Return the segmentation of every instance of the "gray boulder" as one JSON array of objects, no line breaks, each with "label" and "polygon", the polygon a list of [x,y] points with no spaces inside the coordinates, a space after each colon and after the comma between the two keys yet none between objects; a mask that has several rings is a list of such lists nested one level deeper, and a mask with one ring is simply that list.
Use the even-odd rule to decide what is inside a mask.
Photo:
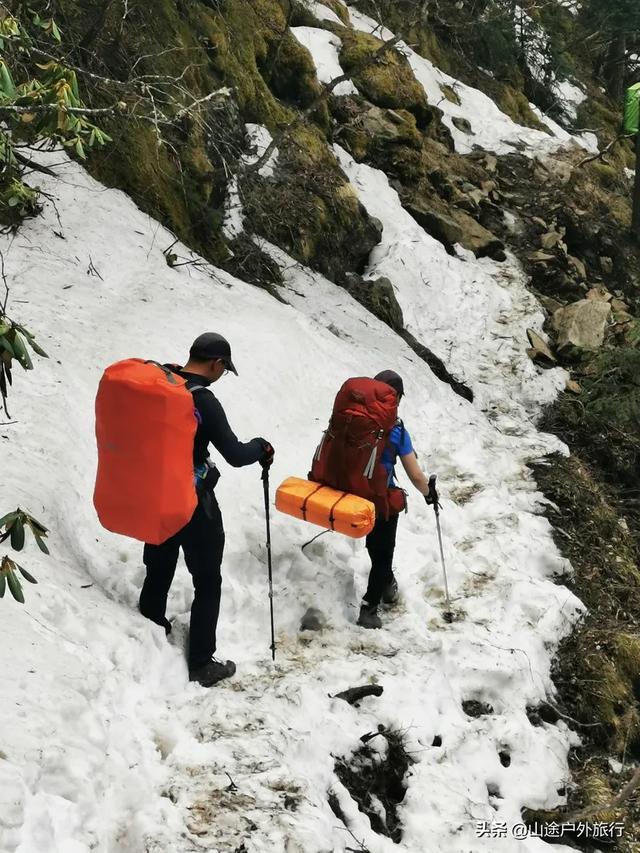
[{"label": "gray boulder", "polygon": [[318,609],[313,607],[309,607],[301,619],[300,627],[300,631],[319,631],[325,628],[327,624],[326,618],[323,612]]},{"label": "gray boulder", "polygon": [[557,345],[558,350],[569,348],[592,350],[600,348],[603,344],[605,332],[611,313],[611,305],[607,302],[589,299],[584,299],[554,311],[552,321],[553,327],[558,334]]}]

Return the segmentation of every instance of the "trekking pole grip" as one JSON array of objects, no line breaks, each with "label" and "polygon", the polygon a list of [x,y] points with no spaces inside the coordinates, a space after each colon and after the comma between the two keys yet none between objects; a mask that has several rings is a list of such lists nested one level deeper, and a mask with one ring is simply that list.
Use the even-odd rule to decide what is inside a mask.
[{"label": "trekking pole grip", "polygon": [[433,505],[434,511],[438,514],[440,506],[436,485],[437,481],[437,476],[435,473],[430,476],[428,481],[429,489],[428,493],[425,497],[425,500],[428,505]]}]

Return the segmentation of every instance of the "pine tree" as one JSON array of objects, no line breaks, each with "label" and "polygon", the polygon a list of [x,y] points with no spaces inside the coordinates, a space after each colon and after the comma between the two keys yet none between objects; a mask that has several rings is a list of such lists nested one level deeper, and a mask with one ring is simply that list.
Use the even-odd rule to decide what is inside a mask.
[{"label": "pine tree", "polygon": [[583,7],[583,19],[587,29],[594,38],[595,43],[603,46],[597,61],[597,70],[601,71],[610,96],[616,100],[621,101],[624,92],[625,82],[635,82],[626,80],[629,67],[629,48],[632,43],[636,44],[640,38],[640,3],[636,0],[587,0]]}]

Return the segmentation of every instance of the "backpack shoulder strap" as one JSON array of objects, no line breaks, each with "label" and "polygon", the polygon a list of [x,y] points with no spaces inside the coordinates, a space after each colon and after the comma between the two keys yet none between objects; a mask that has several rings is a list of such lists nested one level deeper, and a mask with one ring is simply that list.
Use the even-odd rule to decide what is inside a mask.
[{"label": "backpack shoulder strap", "polygon": [[168,367],[154,360],[148,359],[150,360],[145,360],[144,364],[152,364],[158,367],[165,375],[168,381],[173,384],[177,384],[174,376],[174,372]]},{"label": "backpack shoulder strap", "polygon": [[[205,390],[206,386],[197,384],[191,384],[192,380],[187,380],[185,387],[193,396],[195,392],[201,390]],[[202,416],[195,403],[195,397],[194,400],[194,412],[199,424],[202,424]]]}]

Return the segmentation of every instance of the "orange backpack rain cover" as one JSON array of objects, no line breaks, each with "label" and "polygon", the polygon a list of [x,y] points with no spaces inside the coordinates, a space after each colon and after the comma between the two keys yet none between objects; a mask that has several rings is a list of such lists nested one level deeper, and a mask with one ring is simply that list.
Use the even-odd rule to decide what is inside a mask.
[{"label": "orange backpack rain cover", "polygon": [[94,495],[94,505],[101,523],[108,530],[152,544],[160,544],[180,530],[190,519],[197,505],[194,481],[193,447],[197,426],[193,398],[183,378],[164,370],[157,364],[139,359],[127,359],[113,364],[106,369],[100,382],[95,404],[98,465]]}]

